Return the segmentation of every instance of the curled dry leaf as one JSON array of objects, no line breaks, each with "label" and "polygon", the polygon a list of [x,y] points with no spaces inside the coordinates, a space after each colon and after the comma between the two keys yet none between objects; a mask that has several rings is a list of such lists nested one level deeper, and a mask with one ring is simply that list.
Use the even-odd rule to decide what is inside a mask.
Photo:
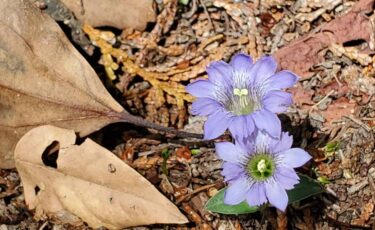
[{"label": "curled dry leaf", "polygon": [[[80,136],[84,136],[110,123],[121,121],[168,132],[174,132],[174,128],[168,128],[156,125],[129,114],[114,100],[106,90],[91,67],[72,45],[58,26],[49,16],[41,13],[30,1],[12,0],[0,1],[0,32],[0,168],[14,168],[13,152],[14,146],[22,135],[35,126],[50,124],[65,128],[74,129]],[[186,135],[182,132],[177,132],[175,136]]]},{"label": "curled dry leaf", "polygon": [[[35,209],[35,218],[40,219],[46,215],[64,222],[73,219],[72,214],[77,216],[94,228],[102,226],[112,229],[118,229],[133,226],[160,223],[184,223],[188,222],[184,215],[150,183],[133,169],[119,159],[109,151],[88,139],[80,145],[74,145],[76,137],[74,131],[47,125],[35,128],[26,133],[17,144],[15,151],[16,166],[20,175],[24,189],[26,203],[30,209]],[[56,155],[58,160],[48,163],[46,150],[53,143],[59,143],[59,148]]]},{"label": "curled dry leaf", "polygon": [[105,0],[107,1],[99,0],[61,0],[66,6],[72,10],[77,18],[95,27],[100,26],[110,26],[118,28],[118,29],[133,28],[140,30],[144,30],[148,22],[155,22],[156,16],[153,7],[153,0]]},{"label": "curled dry leaf", "polygon": [[75,50],[56,23],[47,15],[43,14],[28,1],[14,0],[0,1],[0,58],[0,168],[14,168],[13,154],[12,150],[21,136],[33,127],[45,124],[51,124],[66,128],[71,128],[83,136],[97,130],[107,124],[119,120],[117,115],[126,111],[111,97],[102,84],[94,71],[82,56]]}]

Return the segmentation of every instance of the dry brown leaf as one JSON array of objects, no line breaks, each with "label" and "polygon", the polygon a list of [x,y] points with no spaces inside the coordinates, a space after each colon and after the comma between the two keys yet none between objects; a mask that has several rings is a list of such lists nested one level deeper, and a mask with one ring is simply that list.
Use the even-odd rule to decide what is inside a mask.
[{"label": "dry brown leaf", "polygon": [[356,101],[351,101],[344,97],[342,97],[334,101],[328,106],[327,110],[321,111],[320,112],[325,119],[326,119],[325,124],[327,126],[332,126],[332,122],[337,121],[338,121],[343,118],[341,117],[348,116],[352,116],[354,113],[357,106],[355,102]]},{"label": "dry brown leaf", "polygon": [[73,11],[76,17],[86,23],[95,27],[100,26],[110,26],[118,28],[118,29],[133,28],[140,30],[144,30],[148,22],[155,22],[156,16],[153,7],[153,0],[105,0],[107,1],[99,0],[61,0],[65,5]]},{"label": "dry brown leaf", "polygon": [[[35,128],[26,133],[17,144],[15,151],[16,166],[20,175],[24,189],[26,203],[30,209],[35,209],[35,218],[40,219],[45,216],[62,221],[72,220],[72,214],[77,216],[94,228],[102,226],[112,229],[118,229],[133,226],[158,223],[187,223],[186,217],[148,181],[109,151],[88,139],[80,145],[75,145],[76,136],[73,130],[68,130],[48,125]],[[56,141],[60,144],[55,167],[47,166],[42,159],[43,154],[50,145]]]},{"label": "dry brown leaf", "polygon": [[0,1],[0,52],[0,168],[14,168],[13,154],[12,150],[20,137],[33,127],[45,124],[50,124],[73,129],[81,135],[86,135],[100,128],[109,123],[119,120],[118,115],[125,110],[111,97],[102,84],[94,71],[82,56],[75,50],[56,23],[47,15],[42,14],[39,10],[28,1],[14,0]]},{"label": "dry brown leaf", "polygon": [[309,69],[314,65],[324,61],[324,56],[320,54],[321,51],[327,48],[334,43],[342,44],[346,42],[358,40],[363,40],[370,44],[372,43],[372,33],[373,29],[369,18],[366,14],[373,11],[374,0],[362,0],[357,2],[350,12],[331,21],[313,30],[313,32],[294,41],[275,52],[274,56],[279,64],[279,69],[288,69],[296,73],[303,78],[309,77],[313,74]]}]

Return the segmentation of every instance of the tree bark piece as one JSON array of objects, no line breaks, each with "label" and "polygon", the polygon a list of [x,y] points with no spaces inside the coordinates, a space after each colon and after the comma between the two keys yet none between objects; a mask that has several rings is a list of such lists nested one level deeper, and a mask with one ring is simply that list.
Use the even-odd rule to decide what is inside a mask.
[{"label": "tree bark piece", "polygon": [[314,65],[323,62],[324,58],[319,52],[329,47],[332,43],[337,43],[341,44],[346,42],[358,40],[363,40],[370,44],[370,48],[374,49],[372,42],[374,29],[367,14],[373,11],[374,0],[361,0],[354,6],[351,11],[344,15],[335,19],[330,22],[319,27],[314,32],[294,41],[290,44],[282,48],[274,53],[274,57],[277,59],[280,69],[287,69],[292,71],[299,75],[302,79],[311,76],[310,68]]}]

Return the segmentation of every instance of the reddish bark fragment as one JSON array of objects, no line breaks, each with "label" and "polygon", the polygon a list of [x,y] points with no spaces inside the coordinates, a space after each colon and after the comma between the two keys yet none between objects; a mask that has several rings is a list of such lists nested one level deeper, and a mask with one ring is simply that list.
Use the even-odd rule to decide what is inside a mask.
[{"label": "reddish bark fragment", "polygon": [[274,56],[279,64],[279,69],[288,69],[296,73],[303,79],[311,76],[310,68],[314,65],[324,61],[324,57],[318,53],[328,47],[333,43],[339,43],[341,44],[349,41],[358,40],[364,40],[370,43],[370,35],[373,31],[369,18],[365,14],[373,11],[374,0],[362,0],[355,5],[349,13],[337,18],[326,24],[317,28],[314,32],[303,37],[282,48],[274,53]]}]

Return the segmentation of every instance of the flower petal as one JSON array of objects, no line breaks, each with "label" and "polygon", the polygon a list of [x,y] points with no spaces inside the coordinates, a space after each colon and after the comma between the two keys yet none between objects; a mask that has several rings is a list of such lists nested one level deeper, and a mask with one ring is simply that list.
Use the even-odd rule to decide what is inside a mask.
[{"label": "flower petal", "polygon": [[222,105],[220,104],[216,101],[212,99],[208,98],[197,98],[192,104],[192,105],[191,113],[194,115],[206,116],[214,113],[218,110],[222,109]]},{"label": "flower petal", "polygon": [[253,62],[252,58],[248,55],[240,53],[241,54],[235,54],[237,55],[233,56],[230,62],[230,64],[233,68],[235,71],[239,71],[244,72],[248,71],[253,64]]},{"label": "flower petal", "polygon": [[246,194],[248,191],[249,187],[247,182],[246,177],[241,177],[231,183],[228,188],[225,192],[224,197],[224,203],[230,205],[235,205],[240,203],[245,200],[246,196]]},{"label": "flower petal", "polygon": [[256,184],[252,186],[246,195],[246,199],[249,205],[252,206],[259,206],[267,202],[266,194],[265,192],[265,188],[263,184]]},{"label": "flower petal", "polygon": [[273,57],[271,56],[265,56],[258,60],[249,71],[249,76],[253,77],[253,79],[252,83],[254,86],[263,84],[264,81],[274,74],[277,68],[277,64]]},{"label": "flower petal", "polygon": [[299,176],[297,174],[294,169],[287,166],[280,166],[277,168],[277,172],[283,175],[296,180],[300,180]]},{"label": "flower petal", "polygon": [[254,153],[255,151],[256,144],[252,138],[254,136],[249,136],[249,138],[245,139],[245,138],[241,140],[242,139],[234,139],[235,141],[235,146],[242,150],[245,154],[245,156],[248,156]]},{"label": "flower petal", "polygon": [[293,103],[292,94],[290,93],[277,90],[278,91],[272,91],[266,94],[262,101],[264,108],[273,113],[276,113],[285,112],[289,106]]},{"label": "flower petal", "polygon": [[204,125],[204,139],[207,140],[215,139],[216,138],[223,134],[228,127],[228,126],[230,122],[231,118],[227,117],[226,113],[219,111],[217,111],[217,112],[209,116],[206,121]]},{"label": "flower petal", "polygon": [[209,97],[214,98],[214,92],[215,88],[214,84],[213,84],[207,80],[199,80],[195,81],[186,86],[186,91],[196,97]]},{"label": "flower petal", "polygon": [[285,70],[283,70],[269,77],[264,83],[266,86],[268,90],[276,90],[288,88],[294,86],[297,81],[298,83],[298,77],[293,73],[289,71]]},{"label": "flower petal", "polygon": [[307,152],[300,148],[291,148],[291,149],[280,152],[280,154],[279,155],[282,162],[283,163],[294,168],[300,167],[303,165],[312,158]]},{"label": "flower petal", "polygon": [[276,114],[270,112],[264,109],[262,109],[257,111],[252,114],[254,122],[258,129],[267,133],[271,136],[275,138],[279,139],[281,134],[281,123]]},{"label": "flower petal", "polygon": [[286,167],[280,167],[276,170],[278,171],[275,173],[276,180],[283,188],[288,190],[294,188],[295,185],[299,183],[299,178],[297,174],[296,174],[294,170]]},{"label": "flower petal", "polygon": [[235,179],[242,175],[244,172],[244,170],[240,165],[231,163],[229,162],[224,162],[222,168],[221,175],[225,177],[225,181],[227,182]]},{"label": "flower petal", "polygon": [[227,162],[236,163],[242,163],[242,161],[246,153],[245,152],[245,151],[232,143],[228,142],[217,142],[219,143],[215,143],[215,149],[218,156],[223,160]]},{"label": "flower petal", "polygon": [[226,87],[231,84],[232,78],[233,70],[232,66],[222,61],[216,61],[218,62],[213,62],[208,66],[206,70],[208,75],[209,80],[213,83],[217,85]]},{"label": "flower petal", "polygon": [[239,116],[233,117],[232,121],[229,125],[229,129],[233,137],[239,140],[244,141],[253,133],[255,126],[251,116],[247,115],[243,115]]},{"label": "flower petal", "polygon": [[265,184],[266,190],[266,195],[270,203],[278,209],[282,211],[285,211],[286,208],[288,203],[288,197],[286,192],[277,182],[273,181]]},{"label": "flower petal", "polygon": [[280,140],[272,140],[270,144],[270,148],[271,152],[275,154],[291,148],[291,147],[293,143],[293,136],[289,135],[289,133],[287,132],[282,132]]}]

